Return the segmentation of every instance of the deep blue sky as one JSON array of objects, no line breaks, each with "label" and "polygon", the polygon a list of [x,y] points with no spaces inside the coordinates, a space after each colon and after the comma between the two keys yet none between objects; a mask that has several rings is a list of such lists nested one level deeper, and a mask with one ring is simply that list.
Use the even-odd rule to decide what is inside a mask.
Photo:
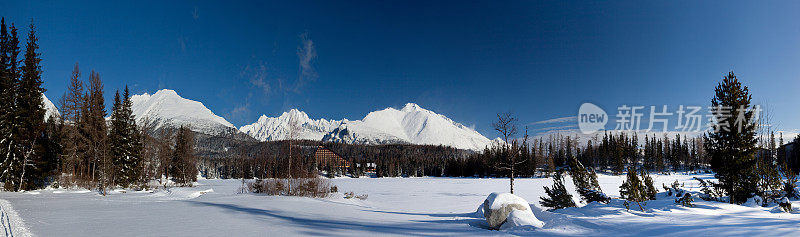
[{"label": "deep blue sky", "polygon": [[[153,92],[164,87],[176,90],[181,96],[199,101],[237,126],[253,122],[262,114],[273,116],[296,106],[314,118],[360,119],[369,111],[413,102],[475,128],[488,137],[498,136],[489,128],[496,112],[513,110],[524,124],[558,117],[573,116],[582,102],[594,102],[613,114],[619,104],[658,105],[708,105],[717,82],[731,69],[750,87],[756,102],[768,104],[780,130],[800,129],[800,94],[800,2],[668,1],[595,2],[535,1],[514,2],[418,1],[316,1],[262,2],[226,1],[144,1],[140,3],[41,1],[1,1],[0,16],[23,27],[33,18],[40,36],[46,94],[55,102],[65,91],[72,66],[78,61],[85,75],[93,69],[101,73],[108,95],[127,83],[135,93]],[[299,79],[302,73],[297,50],[303,46],[303,36],[312,42],[317,55],[310,65],[317,76]]]}]

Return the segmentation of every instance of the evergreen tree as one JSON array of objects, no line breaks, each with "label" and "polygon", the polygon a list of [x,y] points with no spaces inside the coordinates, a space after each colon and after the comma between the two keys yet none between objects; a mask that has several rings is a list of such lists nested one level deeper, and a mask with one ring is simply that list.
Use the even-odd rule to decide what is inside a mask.
[{"label": "evergreen tree", "polygon": [[[23,165],[22,188],[27,189],[32,189],[37,187],[42,183],[38,181],[30,177],[35,177],[42,172],[49,172],[44,167],[36,165],[42,163],[44,150],[42,145],[44,136],[44,120],[45,112],[42,97],[44,90],[42,87],[40,59],[38,40],[35,34],[35,28],[32,22],[29,28],[29,33],[27,38],[26,49],[24,56],[21,79],[18,86],[16,111],[20,124],[18,132],[20,145],[22,145],[24,154],[23,161]],[[26,173],[30,176],[25,177]]]},{"label": "evergreen tree", "polygon": [[4,105],[0,107],[0,141],[0,150],[2,157],[2,162],[0,162],[0,178],[4,183],[4,190],[17,191],[22,188],[21,182],[23,173],[24,159],[24,148],[20,142],[20,135],[18,132],[21,125],[19,114],[17,111],[17,96],[20,74],[18,55],[20,54],[19,41],[17,34],[17,30],[13,24],[6,30],[3,18],[0,35],[1,47],[0,59],[2,66],[0,76],[0,101],[3,101]]},{"label": "evergreen tree", "polygon": [[87,170],[91,177],[91,181],[98,181],[98,187],[104,195],[112,180],[112,162],[109,160],[107,127],[105,119],[106,113],[103,94],[103,85],[99,74],[92,70],[89,79],[89,89],[88,94],[84,96],[84,101],[85,105],[82,109],[83,118],[79,126],[84,139],[83,143],[86,147],[85,156],[87,166]]},{"label": "evergreen tree", "polygon": [[648,200],[654,200],[656,199],[657,189],[655,188],[653,179],[645,169],[642,169],[640,172],[643,181],[643,185],[645,196]]},{"label": "evergreen tree", "polygon": [[638,175],[634,166],[630,166],[628,169],[627,177],[620,187],[620,196],[626,200],[625,206],[628,207],[628,202],[635,202],[642,211],[644,211],[642,204],[643,201],[644,203],[647,199],[647,193],[644,185]]},{"label": "evergreen tree", "polygon": [[[757,185],[758,177],[755,170],[756,164],[755,156],[756,146],[756,125],[750,121],[753,117],[753,110],[750,105],[751,96],[747,87],[742,85],[732,71],[726,76],[715,89],[715,94],[712,100],[712,107],[723,110],[729,109],[731,113],[714,113],[717,128],[706,135],[705,147],[711,159],[711,168],[715,171],[721,187],[730,197],[730,203],[742,203],[753,194],[757,192]],[[743,113],[744,121],[736,122],[739,118],[739,112]]]},{"label": "evergreen tree", "polygon": [[137,184],[141,179],[141,153],[142,145],[132,112],[132,105],[127,85],[121,99],[118,90],[115,94],[113,109],[111,117],[111,126],[109,136],[110,147],[114,168],[114,182],[122,187],[126,187]]},{"label": "evergreen tree", "polygon": [[65,138],[60,140],[64,155],[62,161],[62,172],[66,174],[61,181],[65,184],[75,184],[76,179],[84,179],[83,173],[82,156],[82,152],[84,147],[82,142],[83,138],[79,132],[78,128],[82,123],[81,118],[81,112],[84,105],[84,92],[83,83],[80,79],[80,72],[78,64],[76,63],[72,72],[67,92],[62,96],[60,111],[62,115],[61,117],[66,125],[63,132]]},{"label": "evergreen tree", "polygon": [[176,136],[175,148],[171,157],[171,165],[169,173],[172,177],[173,181],[179,184],[184,185],[190,184],[196,180],[196,176],[198,171],[196,167],[196,157],[194,154],[194,140],[192,131],[187,127],[181,126]]},{"label": "evergreen tree", "polygon": [[603,192],[597,180],[597,175],[593,170],[585,168],[582,163],[573,157],[569,162],[570,170],[570,174],[578,192],[585,203],[595,202],[593,201],[607,203],[609,199]]},{"label": "evergreen tree", "polygon": [[547,197],[540,197],[541,200],[540,203],[542,206],[550,208],[551,210],[572,207],[576,206],[571,196],[567,191],[563,183],[564,181],[561,171],[559,171],[554,174],[553,179],[554,183],[552,187],[544,187]]}]

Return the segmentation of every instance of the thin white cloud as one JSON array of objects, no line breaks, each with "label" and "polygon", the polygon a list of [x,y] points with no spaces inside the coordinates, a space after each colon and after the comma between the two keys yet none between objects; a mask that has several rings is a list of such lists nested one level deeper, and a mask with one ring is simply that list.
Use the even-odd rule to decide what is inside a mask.
[{"label": "thin white cloud", "polygon": [[261,89],[264,95],[269,95],[272,88],[267,80],[268,76],[268,69],[265,63],[260,63],[257,65],[252,67],[248,65],[245,69],[245,74],[249,74],[249,80],[252,86]]},{"label": "thin white cloud", "polygon": [[561,123],[572,122],[577,121],[577,116],[570,116],[568,117],[564,117],[551,119],[534,122],[529,124],[530,125],[542,124]]},{"label": "thin white cloud", "polygon": [[300,34],[301,46],[298,46],[297,53],[299,61],[299,65],[300,69],[299,76],[295,86],[295,90],[297,91],[308,82],[315,81],[318,76],[313,64],[317,57],[317,53],[315,47],[314,42],[309,38],[308,33]]}]

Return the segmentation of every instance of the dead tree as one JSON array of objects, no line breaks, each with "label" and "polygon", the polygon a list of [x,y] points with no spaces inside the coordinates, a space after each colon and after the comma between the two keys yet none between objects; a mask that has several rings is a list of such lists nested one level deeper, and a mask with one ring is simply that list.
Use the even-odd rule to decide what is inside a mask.
[{"label": "dead tree", "polygon": [[[495,169],[502,171],[508,171],[510,180],[510,193],[514,193],[514,185],[513,185],[515,173],[515,166],[522,164],[526,161],[523,160],[519,161],[517,159],[521,152],[528,152],[526,151],[521,151],[520,147],[527,147],[525,146],[520,146],[515,138],[509,144],[509,138],[510,138],[517,134],[517,127],[516,125],[517,119],[511,112],[497,113],[497,121],[492,124],[493,128],[503,137],[503,144],[494,144],[497,146],[498,157]],[[528,143],[527,127],[522,143]]]}]

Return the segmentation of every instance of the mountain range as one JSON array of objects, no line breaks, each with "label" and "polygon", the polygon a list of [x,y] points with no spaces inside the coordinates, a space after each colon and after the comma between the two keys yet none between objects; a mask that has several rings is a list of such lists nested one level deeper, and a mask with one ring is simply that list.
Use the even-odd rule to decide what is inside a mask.
[{"label": "mountain range", "polygon": [[[154,130],[187,126],[194,131],[212,136],[245,135],[259,141],[270,141],[285,140],[289,138],[362,144],[411,144],[440,145],[469,150],[481,150],[490,144],[491,140],[485,137],[473,129],[413,103],[409,103],[400,109],[391,108],[370,112],[362,120],[347,120],[311,119],[306,113],[297,109],[292,109],[276,117],[262,116],[254,123],[237,128],[221,116],[218,116],[200,102],[181,97],[175,90],[163,89],[151,94],[146,93],[131,96],[132,108],[137,124],[144,125]],[[43,96],[48,113],[59,113],[53,104]]]}]

